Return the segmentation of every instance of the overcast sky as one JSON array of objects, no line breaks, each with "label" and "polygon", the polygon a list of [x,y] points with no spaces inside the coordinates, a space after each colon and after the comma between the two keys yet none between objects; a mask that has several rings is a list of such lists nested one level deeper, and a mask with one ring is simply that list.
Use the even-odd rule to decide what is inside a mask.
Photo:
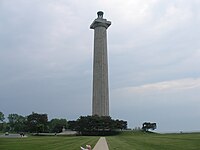
[{"label": "overcast sky", "polygon": [[16,113],[25,116],[33,112],[42,113],[47,113],[49,118],[66,118],[69,120],[76,119],[82,115],[91,115],[92,95],[92,75],[93,53],[93,37],[94,31],[88,28],[96,17],[97,11],[102,10],[106,19],[113,23],[108,29],[109,82],[110,94],[110,114],[112,118],[127,120],[130,128],[141,126],[144,121],[157,122],[159,132],[184,131],[193,131],[200,130],[200,15],[200,0],[95,0],[72,0],[0,0],[0,109],[6,116],[11,113]]}]

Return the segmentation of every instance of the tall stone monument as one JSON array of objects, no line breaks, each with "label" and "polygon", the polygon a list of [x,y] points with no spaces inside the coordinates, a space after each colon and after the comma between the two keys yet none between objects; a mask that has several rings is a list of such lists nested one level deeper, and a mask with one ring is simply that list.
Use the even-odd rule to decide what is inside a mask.
[{"label": "tall stone monument", "polygon": [[98,18],[94,20],[92,24],[90,25],[90,29],[94,29],[94,53],[93,72],[93,88],[92,111],[92,115],[105,116],[109,116],[109,96],[108,77],[108,67],[107,48],[107,29],[111,24],[111,22],[103,18],[103,13],[104,12],[101,11],[97,12]]}]

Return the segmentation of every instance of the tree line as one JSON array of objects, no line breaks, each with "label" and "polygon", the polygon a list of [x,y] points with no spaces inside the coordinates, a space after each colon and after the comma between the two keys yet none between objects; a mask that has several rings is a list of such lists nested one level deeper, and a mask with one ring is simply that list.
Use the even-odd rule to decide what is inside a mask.
[{"label": "tree line", "polygon": [[27,116],[23,116],[18,114],[9,114],[7,118],[8,121],[6,122],[4,121],[5,119],[4,115],[1,111],[0,113],[0,131],[7,132],[28,132],[32,133],[51,132],[61,132],[63,127],[67,127],[67,120],[65,119],[58,119],[56,118],[49,121],[48,120],[48,115],[46,114],[40,114],[32,112],[33,113]]},{"label": "tree line", "polygon": [[47,114],[42,114],[31,112],[33,113],[27,116],[24,116],[16,114],[9,114],[7,118],[8,122],[4,122],[5,118],[4,114],[0,111],[0,131],[7,132],[19,132],[40,133],[57,133],[62,132],[63,127],[64,128],[70,130],[76,131],[79,133],[77,134],[86,135],[99,135],[114,134],[116,130],[120,130],[127,129],[127,121],[119,120],[115,120],[108,116],[80,116],[77,120],[67,121],[67,120],[62,118],[62,119],[55,118],[50,120],[49,122]]}]

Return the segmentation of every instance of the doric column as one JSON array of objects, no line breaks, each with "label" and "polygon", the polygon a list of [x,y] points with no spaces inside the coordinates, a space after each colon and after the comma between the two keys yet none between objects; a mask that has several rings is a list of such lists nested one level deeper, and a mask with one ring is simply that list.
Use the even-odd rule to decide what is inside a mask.
[{"label": "doric column", "polygon": [[105,116],[109,116],[109,95],[108,76],[108,67],[107,48],[107,29],[111,24],[111,22],[103,18],[103,13],[104,12],[100,11],[97,13],[98,17],[98,18],[94,20],[92,24],[90,25],[90,29],[94,29],[94,49],[93,76],[93,91],[92,110],[92,115]]}]

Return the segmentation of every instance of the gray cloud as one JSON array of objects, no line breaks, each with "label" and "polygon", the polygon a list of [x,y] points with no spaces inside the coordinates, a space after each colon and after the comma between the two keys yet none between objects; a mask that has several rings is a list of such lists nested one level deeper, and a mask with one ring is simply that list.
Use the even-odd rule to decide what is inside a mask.
[{"label": "gray cloud", "polygon": [[[112,0],[108,1],[104,0],[94,2],[90,0],[82,1],[75,0],[71,1],[62,0],[58,1],[48,0],[39,1],[15,0],[0,0],[0,69],[0,110],[7,114],[16,112],[22,114],[27,115],[33,111],[48,113],[50,117],[66,117],[70,119],[75,119],[81,115],[86,115],[91,113],[91,106],[92,65],[93,45],[93,31],[89,29],[89,26],[96,17],[96,12],[102,9],[105,13],[105,18],[112,21],[112,25],[108,30],[108,38],[109,64],[111,115],[116,118],[127,119],[131,127],[141,125],[143,121],[155,121],[159,123],[159,131],[197,130],[199,123],[196,117],[199,117],[198,100],[200,96],[198,93],[199,87],[181,90],[176,90],[174,85],[188,87],[198,84],[200,75],[199,64],[200,51],[199,36],[200,13],[198,7],[200,2],[193,0],[189,1],[183,0],[164,1],[150,0],[127,0],[126,2],[119,0]],[[194,123],[180,126],[184,119]],[[161,88],[168,86],[165,92],[157,92]],[[143,90],[142,93],[129,92],[131,90]],[[166,122],[174,122],[173,126]]]}]

